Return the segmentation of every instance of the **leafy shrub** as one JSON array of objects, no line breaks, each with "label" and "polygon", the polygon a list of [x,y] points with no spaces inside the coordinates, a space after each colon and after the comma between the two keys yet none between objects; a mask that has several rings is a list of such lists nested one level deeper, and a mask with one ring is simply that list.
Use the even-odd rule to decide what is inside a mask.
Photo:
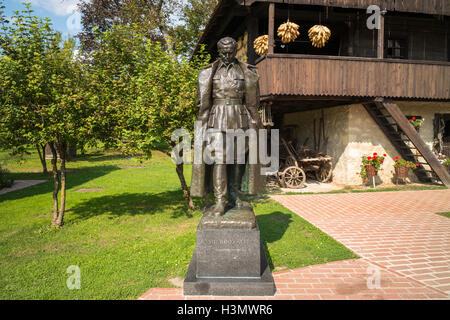
[{"label": "leafy shrub", "polygon": [[0,189],[12,186],[14,181],[13,179],[9,179],[8,176],[8,170],[3,168],[0,165]]}]

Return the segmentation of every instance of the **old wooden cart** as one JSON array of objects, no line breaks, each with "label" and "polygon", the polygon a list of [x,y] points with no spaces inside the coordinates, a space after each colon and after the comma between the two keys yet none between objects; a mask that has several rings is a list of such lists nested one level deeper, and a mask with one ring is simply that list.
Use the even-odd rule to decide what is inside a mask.
[{"label": "old wooden cart", "polygon": [[277,174],[280,185],[283,187],[294,189],[302,188],[308,175],[320,182],[329,182],[332,176],[333,167],[332,164],[332,158],[322,153],[292,145],[292,142],[286,142],[282,137],[281,139],[283,147],[280,151],[280,169]]}]

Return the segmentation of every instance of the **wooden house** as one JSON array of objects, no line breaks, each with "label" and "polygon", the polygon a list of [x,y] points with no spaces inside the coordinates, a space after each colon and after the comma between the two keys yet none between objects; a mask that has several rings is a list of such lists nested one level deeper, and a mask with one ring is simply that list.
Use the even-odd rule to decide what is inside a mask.
[{"label": "wooden house", "polygon": [[[238,58],[257,66],[260,77],[261,103],[265,110],[271,109],[273,125],[301,145],[329,154],[333,159],[334,170],[333,181],[340,184],[351,185],[362,183],[358,175],[363,154],[386,153],[388,157],[379,176],[383,182],[391,183],[393,175],[393,158],[397,156],[420,163],[420,168],[409,174],[412,181],[435,181],[450,186],[450,176],[447,170],[436,158],[435,154],[441,152],[450,155],[450,0],[221,0],[206,27],[197,48],[203,43],[215,59],[217,52],[216,43],[221,37],[230,36],[239,41]],[[308,37],[309,28],[318,24],[327,26],[331,31],[331,37],[323,48],[315,48]],[[294,42],[284,44],[277,35],[277,28],[288,19],[299,25],[300,34]],[[254,50],[254,40],[260,35],[268,35],[268,51],[259,57]],[[373,4],[380,8],[379,28],[369,29],[367,22],[374,12],[366,9]],[[418,131],[407,121],[413,117],[425,120]]]}]

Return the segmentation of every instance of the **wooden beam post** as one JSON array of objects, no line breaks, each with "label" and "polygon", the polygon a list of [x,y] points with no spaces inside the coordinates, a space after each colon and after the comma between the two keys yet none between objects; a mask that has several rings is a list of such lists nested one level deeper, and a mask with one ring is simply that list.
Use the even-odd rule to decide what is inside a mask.
[{"label": "wooden beam post", "polygon": [[247,63],[251,64],[253,65],[258,57],[256,53],[253,44],[254,46],[254,41],[258,35],[258,19],[253,13],[250,7],[250,11],[246,18],[246,22],[247,36],[248,34],[247,41]]},{"label": "wooden beam post", "polygon": [[384,44],[385,24],[385,18],[383,12],[380,16],[380,28],[378,31],[378,37],[377,54],[377,58],[379,59],[383,59],[384,57]]},{"label": "wooden beam post", "polygon": [[351,21],[347,21],[348,31],[348,42],[347,55],[349,56],[353,56],[355,55],[354,50],[354,42],[355,28],[355,24]]},{"label": "wooden beam post", "polygon": [[268,21],[268,43],[269,41],[268,48],[268,54],[273,54],[274,52],[274,29],[275,9],[275,3],[271,2],[270,4],[269,2]]}]

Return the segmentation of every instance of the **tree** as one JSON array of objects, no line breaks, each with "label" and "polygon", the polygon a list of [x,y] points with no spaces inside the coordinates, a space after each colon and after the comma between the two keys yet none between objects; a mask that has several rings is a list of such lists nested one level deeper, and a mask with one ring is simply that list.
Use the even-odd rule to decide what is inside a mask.
[{"label": "tree", "polygon": [[[136,25],[139,31],[154,42],[160,42],[172,56],[175,56],[175,46],[179,47],[178,54],[188,57],[192,54],[206,24],[219,0],[188,0],[183,2],[172,0],[168,1],[158,0],[82,0],[79,5],[82,16],[83,31],[78,35],[84,52],[89,52],[97,47],[100,35],[104,32],[111,29],[112,25],[120,25],[127,26]],[[177,19],[182,24],[176,25],[170,22]]]},{"label": "tree", "polygon": [[[176,144],[171,140],[173,131],[182,128],[192,131],[197,111],[195,102],[198,70],[209,62],[209,56],[201,54],[190,61],[183,59],[175,60],[165,49],[163,44],[153,42],[140,32],[137,26],[112,26],[110,30],[104,33],[99,39],[99,48],[92,53],[93,60],[97,62],[90,73],[92,77],[91,83],[97,84],[96,92],[102,97],[101,102],[106,105],[103,109],[110,109],[110,115],[103,125],[110,127],[116,127],[117,143],[125,154],[136,154],[141,152],[150,157],[152,150],[158,149],[170,156],[171,150]],[[177,164],[176,171],[189,208],[193,208],[193,202],[183,174],[183,164]],[[179,54],[181,45],[174,48],[175,55]]]},{"label": "tree", "polygon": [[191,56],[211,15],[218,4],[218,0],[188,0],[186,4],[182,8],[181,18],[182,24],[176,27],[175,31],[177,40],[185,45],[182,49],[185,56]]},{"label": "tree", "polygon": [[170,17],[179,10],[179,2],[174,0],[169,1],[159,0],[82,0],[78,6],[82,14],[82,20],[83,30],[79,35],[83,51],[88,52],[96,48],[98,44],[99,35],[108,30],[114,25],[118,25],[129,26],[134,25],[148,38],[164,44],[168,52],[175,57],[173,40],[174,34],[173,27],[170,22]]},{"label": "tree", "polygon": [[[53,200],[53,225],[62,227],[66,203],[66,156],[67,146],[75,141],[84,143],[93,137],[91,126],[93,110],[87,102],[88,98],[86,68],[74,56],[74,41],[70,40],[62,42],[60,34],[52,29],[49,19],[42,19],[32,15],[29,2],[23,11],[17,11],[10,22],[4,21],[1,37],[0,78],[1,93],[0,98],[0,118],[5,120],[0,125],[1,141],[22,150],[28,144],[43,146],[49,144],[53,155],[52,168],[54,181]],[[57,163],[58,155],[60,159],[60,170]],[[59,204],[57,197],[61,190]]]}]

